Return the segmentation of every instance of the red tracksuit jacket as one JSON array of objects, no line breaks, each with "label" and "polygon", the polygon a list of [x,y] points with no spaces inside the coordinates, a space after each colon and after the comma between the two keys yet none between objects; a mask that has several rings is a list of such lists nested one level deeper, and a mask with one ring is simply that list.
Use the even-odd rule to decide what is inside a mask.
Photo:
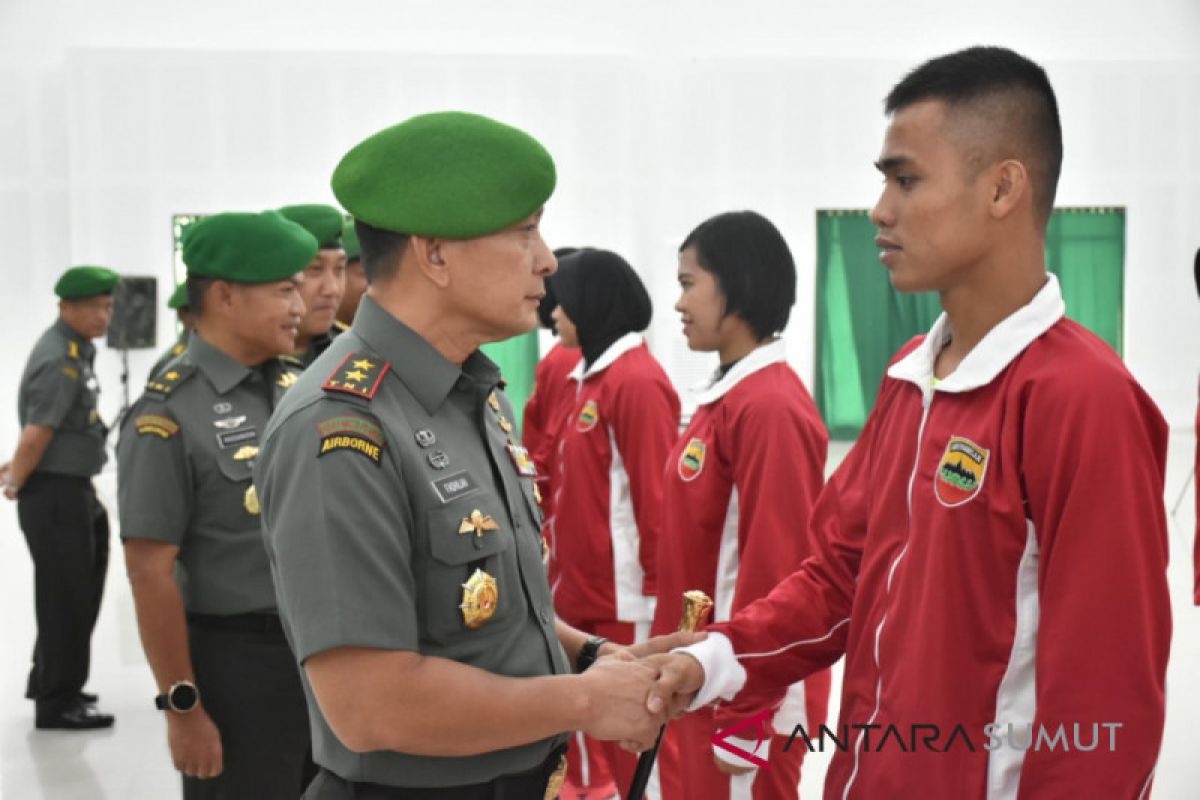
[{"label": "red tracksuit jacket", "polygon": [[[765,596],[813,553],[808,538],[810,513],[823,484],[828,435],[811,396],[787,362],[784,342],[779,340],[756,349],[698,395],[698,408],[667,461],[664,479],[664,526],[658,552],[658,603],[651,635],[667,634],[678,629],[684,591],[700,589],[714,599],[713,622],[723,622],[751,602]],[[828,681],[818,681],[811,710],[802,683],[787,692],[787,703],[775,714],[775,732],[786,735],[816,712],[814,724],[823,723],[828,694]],[[715,729],[724,728],[741,718],[730,706],[721,705],[714,712]],[[774,708],[785,699],[782,690],[763,701]]]},{"label": "red tracksuit jacket", "polygon": [[638,334],[629,334],[612,344],[584,374],[582,362],[573,374],[578,387],[574,409],[563,425],[560,442],[559,471],[551,538],[551,569],[556,611],[572,625],[594,620],[649,624],[653,617],[655,594],[655,554],[661,526],[663,466],[677,434],[680,411],[679,399],[669,380]]},{"label": "red tracksuit jacket", "polygon": [[826,784],[826,798],[918,798],[922,800],[1132,798],[1148,796],[1164,724],[1164,682],[1172,629],[1165,571],[1168,551],[1163,493],[1167,427],[1157,408],[1105,343],[1063,315],[1063,303],[1053,276],[1033,301],[995,327],[950,376],[932,388],[933,362],[948,333],[944,317],[890,367],[862,436],[821,495],[814,513],[815,556],[764,599],[746,608],[694,649],[706,668],[706,684],[696,701],[783,686],[846,656],[839,735]]},{"label": "red tracksuit jacket", "polygon": [[582,351],[578,348],[567,348],[557,341],[536,366],[534,389],[525,406],[522,427],[522,439],[537,469],[537,480],[543,513],[546,518],[553,516],[554,478],[557,474],[554,461],[563,420],[574,405],[576,384],[569,378],[571,373],[582,358]]}]

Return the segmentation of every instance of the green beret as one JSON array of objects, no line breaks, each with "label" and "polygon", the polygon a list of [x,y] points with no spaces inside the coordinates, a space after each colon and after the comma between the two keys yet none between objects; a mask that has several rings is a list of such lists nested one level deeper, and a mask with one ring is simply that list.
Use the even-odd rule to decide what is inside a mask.
[{"label": "green beret", "polygon": [[405,234],[458,239],[474,238],[502,230],[538,211],[552,194],[557,180],[553,158],[539,142],[522,131],[483,116],[459,112],[442,112],[418,116],[374,134],[349,151],[335,169],[331,183],[336,198],[354,217],[378,228]]},{"label": "green beret", "polygon": [[343,214],[332,206],[316,204],[286,206],[279,209],[279,213],[308,230],[317,240],[320,249],[342,249]]},{"label": "green beret", "polygon": [[342,235],[343,246],[346,254],[347,261],[361,260],[361,251],[358,237],[353,218],[346,218],[344,225]]},{"label": "green beret", "polygon": [[76,266],[65,271],[55,284],[54,291],[59,298],[67,300],[83,299],[100,295],[111,294],[121,278],[116,272],[100,266]]},{"label": "green beret", "polygon": [[182,257],[190,275],[221,279],[237,283],[254,284],[284,280],[303,270],[318,253],[317,241],[307,230],[273,210],[261,213],[227,212],[205,217],[189,225],[182,242]]},{"label": "green beret", "polygon": [[188,309],[189,304],[186,286],[186,282],[178,285],[171,295],[167,303],[168,308],[173,310]]}]

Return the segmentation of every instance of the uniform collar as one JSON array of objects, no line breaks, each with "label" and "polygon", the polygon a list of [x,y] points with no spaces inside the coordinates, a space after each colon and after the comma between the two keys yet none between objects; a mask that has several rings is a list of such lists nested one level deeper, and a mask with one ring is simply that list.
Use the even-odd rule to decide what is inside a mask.
[{"label": "uniform collar", "polygon": [[219,394],[225,394],[242,382],[252,373],[252,368],[246,366],[206,341],[200,334],[193,332],[188,342],[187,353],[191,361],[209,380]]},{"label": "uniform collar", "polygon": [[432,415],[460,381],[483,384],[492,389],[500,383],[500,371],[494,362],[477,350],[468,357],[461,368],[448,360],[427,341],[409,327],[377,304],[370,296],[364,295],[351,328],[375,353],[391,364],[391,371],[395,373],[427,412]]},{"label": "uniform collar", "polygon": [[585,370],[583,360],[580,361],[570,375],[571,379],[578,381],[586,380],[611,366],[622,355],[643,345],[644,340],[640,333],[632,332],[624,335],[607,348],[593,364]]},{"label": "uniform collar", "polygon": [[717,401],[726,394],[745,378],[771,365],[786,362],[786,346],[782,338],[761,345],[737,362],[724,376],[720,377],[718,370],[705,382],[694,387],[697,405],[706,405]]},{"label": "uniform collar", "polygon": [[83,358],[89,359],[94,355],[95,349],[94,345],[91,340],[83,337],[72,328],[60,316],[55,322],[53,326],[64,338],[77,344],[80,353]]},{"label": "uniform collar", "polygon": [[[936,391],[955,393],[970,391],[988,384],[1030,344],[1063,317],[1065,309],[1057,277],[1048,273],[1046,283],[1029,303],[1015,311],[990,330],[966,356],[955,371],[937,384]],[[922,343],[887,370],[888,377],[914,383],[924,392],[932,385],[935,359],[950,337],[948,317],[943,311]]]}]

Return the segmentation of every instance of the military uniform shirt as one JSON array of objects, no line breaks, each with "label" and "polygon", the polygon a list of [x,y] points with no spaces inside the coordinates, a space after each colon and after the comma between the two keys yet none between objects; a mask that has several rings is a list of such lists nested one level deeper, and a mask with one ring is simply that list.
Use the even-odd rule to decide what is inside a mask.
[{"label": "military uniform shirt", "polygon": [[190,337],[190,329],[182,333],[174,344],[160,355],[158,359],[151,368],[147,374],[151,377],[158,375],[167,364],[184,353],[187,348],[188,341]]},{"label": "military uniform shirt", "polygon": [[293,383],[296,375],[274,360],[256,368],[246,367],[193,333],[187,351],[147,384],[147,390],[126,417],[117,451],[121,539],[151,539],[180,546],[176,572],[187,611],[224,615],[275,610],[268,560],[263,547],[256,498],[250,494],[252,461],[276,397]]},{"label": "military uniform shirt", "polygon": [[54,434],[35,470],[65,475],[89,477],[98,474],[106,459],[105,444],[107,429],[99,415],[97,404],[99,389],[93,366],[95,346],[59,318],[37,341],[30,355],[20,382],[18,397],[18,413],[20,426],[37,425],[53,428]]},{"label": "military uniform shirt", "polygon": [[[270,421],[255,476],[263,504],[264,529],[285,630],[299,663],[321,651],[344,646],[413,651],[449,659],[497,674],[526,677],[568,673],[571,668],[556,635],[552,600],[543,567],[539,515],[530,475],[534,471],[523,449],[511,444],[512,410],[501,390],[498,367],[477,351],[459,369],[407,327],[364,296],[353,326],[302,376]],[[468,757],[426,757],[390,751],[355,754],[344,747],[323,719],[305,675],[316,762],[348,780],[417,787],[469,785],[534,767],[545,759],[562,738]],[[494,614],[469,628],[463,615],[464,585],[479,570],[494,579],[497,593]]]}]

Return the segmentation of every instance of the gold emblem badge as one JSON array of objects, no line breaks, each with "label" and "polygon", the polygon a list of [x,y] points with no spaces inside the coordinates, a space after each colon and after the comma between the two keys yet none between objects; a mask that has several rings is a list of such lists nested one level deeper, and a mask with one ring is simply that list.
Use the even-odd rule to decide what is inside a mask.
[{"label": "gold emblem badge", "polygon": [[259,449],[257,446],[249,445],[245,445],[235,452],[232,458],[236,461],[246,461],[254,458],[259,454]]},{"label": "gold emblem badge", "polygon": [[935,476],[935,496],[943,506],[954,507],[967,503],[977,495],[981,489],[986,475],[990,451],[965,437],[952,436],[948,442]]},{"label": "gold emblem badge", "polygon": [[471,629],[478,629],[494,615],[498,602],[498,589],[494,578],[481,569],[477,569],[463,586],[463,599],[460,608],[462,612],[465,625]]},{"label": "gold emblem badge", "polygon": [[539,487],[535,481],[533,487],[533,492],[535,499],[539,506],[543,504],[543,497]]},{"label": "gold emblem badge", "polygon": [[298,378],[296,373],[290,372],[285,372],[280,374],[277,380],[277,385],[284,388],[289,388],[297,382]]},{"label": "gold emblem badge", "polygon": [[513,427],[512,423],[503,416],[499,416],[499,425],[503,432],[507,434],[513,432]]},{"label": "gold emblem badge", "polygon": [[485,532],[497,531],[499,526],[492,516],[482,514],[478,509],[474,509],[469,517],[464,517],[461,521],[458,531],[460,535],[473,533],[481,540]]},{"label": "gold emblem badge", "polygon": [[494,391],[490,393],[487,401],[489,406],[494,412],[499,413],[500,409],[498,398]]},{"label": "gold emblem badge", "polygon": [[250,514],[256,516],[260,514],[261,510],[255,487],[252,485],[245,491],[243,503],[245,510]]}]

